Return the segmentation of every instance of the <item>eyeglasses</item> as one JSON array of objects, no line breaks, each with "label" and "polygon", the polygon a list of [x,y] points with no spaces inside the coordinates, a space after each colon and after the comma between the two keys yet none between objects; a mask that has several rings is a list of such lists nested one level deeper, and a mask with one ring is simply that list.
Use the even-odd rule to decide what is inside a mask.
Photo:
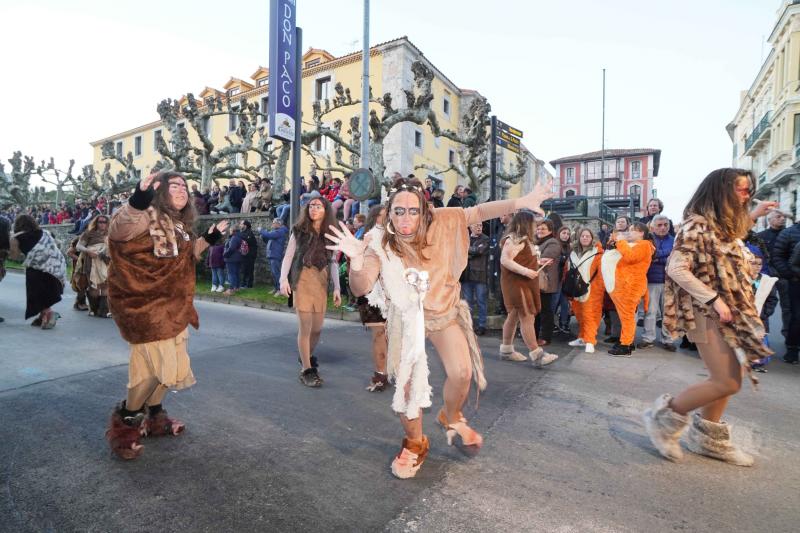
[{"label": "eyeglasses", "polygon": [[421,212],[421,208],[412,208],[394,207],[393,210],[394,215],[398,217],[402,217],[408,213],[408,215],[414,217],[419,216]]},{"label": "eyeglasses", "polygon": [[309,204],[309,209],[324,209],[324,206],[320,203],[313,203]]}]

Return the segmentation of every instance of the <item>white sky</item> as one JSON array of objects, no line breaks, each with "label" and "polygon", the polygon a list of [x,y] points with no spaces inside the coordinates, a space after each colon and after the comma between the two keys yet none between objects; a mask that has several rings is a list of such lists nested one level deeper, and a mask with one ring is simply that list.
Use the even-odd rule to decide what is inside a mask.
[{"label": "white sky", "polygon": [[[724,128],[737,111],[740,91],[749,87],[769,49],[763,42],[775,23],[779,0],[570,0],[507,0],[503,2],[479,2],[475,0],[372,0],[372,44],[405,35],[459,87],[477,89],[488,98],[498,118],[524,131],[526,145],[544,161],[601,148],[601,68],[607,68],[606,148],[662,148],[661,169],[655,185],[670,217],[677,218],[697,182],[712,169],[731,164],[731,144]],[[231,75],[245,79],[260,65],[268,66],[268,0],[221,2],[177,0],[0,0],[3,41],[0,56],[0,102],[0,155],[5,163],[15,149],[38,160],[55,156],[58,168],[67,168],[69,158],[76,158],[76,168],[92,162],[89,142],[157,119],[156,105],[162,98],[200,92],[206,84],[220,89]],[[337,56],[361,49],[362,0],[298,0],[298,24],[304,29],[304,47],[324,48]]]}]

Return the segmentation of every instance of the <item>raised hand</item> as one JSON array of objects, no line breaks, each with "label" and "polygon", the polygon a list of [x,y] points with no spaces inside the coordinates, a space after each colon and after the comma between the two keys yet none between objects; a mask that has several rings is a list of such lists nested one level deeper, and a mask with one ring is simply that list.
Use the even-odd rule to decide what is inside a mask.
[{"label": "raised hand", "polygon": [[160,185],[160,181],[153,182],[155,178],[158,174],[158,172],[153,172],[146,177],[141,180],[139,186],[142,191],[147,191],[152,184],[154,190],[157,190]]},{"label": "raised hand", "polygon": [[348,229],[344,222],[340,222],[340,230],[333,225],[329,226],[330,233],[326,233],[326,238],[334,244],[326,245],[326,249],[336,252],[341,252],[350,258],[363,256],[368,242],[356,239],[352,233]]},{"label": "raised hand", "polygon": [[213,233],[214,228],[216,228],[220,233],[224,234],[228,228],[229,226],[229,222],[228,220],[224,220],[214,225],[213,225],[209,228],[208,232],[209,234]]},{"label": "raised hand", "polygon": [[552,178],[549,178],[543,182],[537,180],[532,191],[526,195],[519,198],[516,203],[516,209],[527,209],[544,214],[543,210],[541,208],[541,203],[546,200],[553,197],[553,182]]}]

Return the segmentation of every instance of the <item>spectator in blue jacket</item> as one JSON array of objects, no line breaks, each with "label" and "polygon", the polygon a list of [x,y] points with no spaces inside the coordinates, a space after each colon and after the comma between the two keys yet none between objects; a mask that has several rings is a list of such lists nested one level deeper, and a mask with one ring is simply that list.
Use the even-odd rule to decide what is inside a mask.
[{"label": "spectator in blue jacket", "polygon": [[274,290],[272,294],[276,296],[280,294],[280,281],[281,265],[284,255],[289,232],[288,228],[284,224],[282,218],[278,217],[273,219],[270,231],[259,228],[259,232],[266,245],[266,253],[273,279]]},{"label": "spectator in blue jacket", "polygon": [[[670,233],[670,220],[664,215],[657,214],[652,217],[649,226],[653,236],[653,243],[655,247],[655,253],[647,273],[649,300],[649,305],[644,317],[644,333],[638,347],[645,348],[653,346],[656,340],[656,318],[659,313],[663,318],[664,300],[665,270],[668,259],[674,245],[674,238]],[[662,347],[670,351],[676,351],[676,346],[667,329],[662,326]]]},{"label": "spectator in blue jacket", "polygon": [[235,293],[240,287],[240,267],[243,260],[243,256],[241,252],[241,246],[243,242],[237,226],[233,226],[229,229],[231,235],[225,246],[223,255],[228,276],[229,288],[223,293],[228,296]]}]

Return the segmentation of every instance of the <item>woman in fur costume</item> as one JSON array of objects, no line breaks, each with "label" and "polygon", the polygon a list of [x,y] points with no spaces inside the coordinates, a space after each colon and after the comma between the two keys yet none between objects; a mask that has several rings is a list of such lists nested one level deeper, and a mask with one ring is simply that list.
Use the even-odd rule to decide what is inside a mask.
[{"label": "woman in fur costume", "polygon": [[55,240],[50,233],[41,229],[34,218],[26,214],[21,214],[14,220],[13,235],[19,251],[26,255],[24,261],[26,280],[26,304],[25,319],[38,315],[31,325],[45,329],[53,329],[60,315],[51,308],[60,301],[66,281],[66,261]]},{"label": "woman in fur costume", "polygon": [[549,264],[553,259],[539,259],[539,248],[535,245],[534,214],[528,211],[520,211],[514,215],[505,234],[500,240],[501,254],[501,274],[500,278],[503,301],[508,314],[504,323],[500,353],[501,359],[520,362],[528,359],[522,354],[515,351],[513,345],[517,323],[519,323],[524,341],[529,351],[528,355],[535,366],[540,367],[554,362],[559,356],[545,352],[537,342],[535,326],[535,318],[542,310],[539,280],[539,270]]},{"label": "woman in fur costume", "polygon": [[108,234],[108,251],[112,259],[108,275],[108,304],[123,338],[131,345],[127,397],[113,410],[106,436],[113,452],[123,459],[133,459],[142,454],[141,436],[179,435],[185,428],[184,424],[168,416],[161,403],[168,389],[184,389],[195,383],[187,350],[189,325],[199,328],[198,316],[193,304],[195,285],[195,263],[206,248],[220,239],[229,224],[224,221],[210,227],[208,232],[199,238],[194,232],[195,208],[189,197],[186,181],[181,173],[166,171],[152,174],[141,180],[130,199],[112,217]]},{"label": "woman in fur costume", "polygon": [[588,292],[582,296],[571,299],[571,306],[577,320],[579,329],[578,338],[568,343],[571,346],[576,347],[585,346],[586,353],[594,353],[597,342],[596,336],[602,317],[605,289],[601,272],[601,260],[604,250],[588,226],[578,229],[577,238],[569,258],[569,265],[578,269],[582,279],[589,284]]},{"label": "woman in fur costume", "polygon": [[608,351],[611,355],[629,357],[633,352],[636,327],[636,315],[639,303],[644,298],[644,310],[648,307],[647,274],[655,249],[653,243],[647,239],[648,233],[646,225],[635,221],[625,233],[617,232],[613,233],[608,242],[609,249],[601,257],[601,269],[606,290],[613,302],[621,324],[620,340]]},{"label": "woman in fur costume", "polygon": [[[708,380],[689,387],[673,398],[667,394],[660,396],[644,414],[644,422],[651,441],[663,456],[674,461],[680,461],[683,455],[679,440],[684,429],[689,425],[687,445],[690,451],[741,466],[752,466],[754,458],[731,443],[730,426],[720,420],[731,397],[740,390],[743,373],[747,372],[754,384],[758,382],[751,370],[751,362],[769,356],[772,352],[763,343],[765,331],[756,306],[743,239],[756,219],[778,206],[775,202],[760,202],[748,216],[748,206],[756,184],[750,172],[742,169],[726,168],[713,171],[703,180],[684,211],[684,220],[676,233],[675,244],[667,265],[664,302],[664,324],[675,339],[685,334],[694,342],[709,373]],[[689,414],[695,411],[690,424]]]},{"label": "woman in fur costume", "polygon": [[421,409],[431,406],[431,388],[429,384],[425,337],[429,336],[441,359],[447,375],[443,391],[444,405],[436,419],[444,428],[449,445],[455,442],[464,453],[476,453],[482,444],[482,436],[468,425],[461,411],[469,393],[471,377],[475,379],[479,389],[486,388],[482,360],[472,326],[472,321],[467,304],[460,297],[459,277],[467,264],[469,243],[467,227],[524,208],[539,210],[541,202],[552,195],[550,184],[537,184],[533,192],[519,199],[485,203],[468,209],[454,208],[431,209],[426,201],[422,184],[418,180],[400,178],[395,182],[387,202],[388,220],[384,231],[362,241],[355,239],[343,223],[340,230],[332,226],[328,237],[333,243],[328,249],[345,253],[351,260],[350,284],[354,294],[362,295],[379,290],[385,295],[387,310],[387,332],[389,340],[389,357],[388,372],[397,378],[392,407],[400,416],[405,432],[401,449],[392,462],[391,472],[400,479],[413,477],[425,459],[429,446],[428,438],[423,434]]},{"label": "woman in fur costume", "polygon": [[107,242],[109,219],[106,215],[99,215],[91,221],[75,246],[80,255],[77,267],[85,277],[88,283],[86,290],[90,309],[89,316],[108,318],[112,317],[108,309],[107,296],[108,263],[110,259]]},{"label": "woman in fur costume", "polygon": [[335,222],[335,213],[330,203],[316,192],[312,192],[309,202],[302,208],[300,218],[292,229],[282,264],[280,283],[281,295],[292,296],[298,322],[298,335],[297,339],[300,363],[302,367],[299,379],[302,384],[309,387],[320,387],[323,382],[318,372],[318,360],[312,354],[319,341],[326,311],[329,284],[333,283],[333,298],[335,307],[341,306],[341,296],[339,283],[339,266],[332,253],[326,250],[323,230]]}]

